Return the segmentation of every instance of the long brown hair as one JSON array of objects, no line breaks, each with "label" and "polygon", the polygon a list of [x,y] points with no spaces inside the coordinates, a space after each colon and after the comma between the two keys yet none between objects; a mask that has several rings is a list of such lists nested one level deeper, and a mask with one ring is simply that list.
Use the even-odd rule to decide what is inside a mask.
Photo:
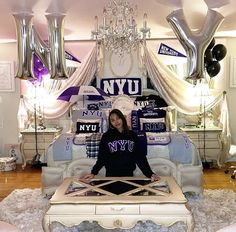
[{"label": "long brown hair", "polygon": [[114,110],[110,111],[109,115],[109,129],[114,129],[114,128],[111,123],[111,119],[110,117],[112,114],[116,114],[118,118],[119,118],[123,121],[122,122],[124,133],[128,133],[129,131],[129,130],[126,119],[123,113],[118,109],[112,109]]}]

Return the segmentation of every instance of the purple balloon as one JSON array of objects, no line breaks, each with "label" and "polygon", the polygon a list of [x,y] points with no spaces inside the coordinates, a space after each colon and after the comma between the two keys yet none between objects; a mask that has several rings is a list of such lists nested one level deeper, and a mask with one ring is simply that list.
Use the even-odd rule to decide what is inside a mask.
[{"label": "purple balloon", "polygon": [[48,73],[48,71],[46,67],[45,67],[39,72],[43,75],[49,74]]},{"label": "purple balloon", "polygon": [[35,65],[34,68],[34,73],[35,79],[29,80],[34,86],[39,85],[41,84],[42,80],[42,75],[39,71]]},{"label": "purple balloon", "polygon": [[40,85],[42,81],[42,75],[45,75],[49,73],[47,68],[44,65],[38,56],[34,53],[33,59],[34,69],[34,73],[35,79],[29,81],[35,86],[38,85]]},{"label": "purple balloon", "polygon": [[37,79],[40,73],[37,68],[34,67],[34,74]]},{"label": "purple balloon", "polygon": [[42,63],[39,57],[34,53],[33,59],[35,60],[33,60],[35,65],[36,64]]}]

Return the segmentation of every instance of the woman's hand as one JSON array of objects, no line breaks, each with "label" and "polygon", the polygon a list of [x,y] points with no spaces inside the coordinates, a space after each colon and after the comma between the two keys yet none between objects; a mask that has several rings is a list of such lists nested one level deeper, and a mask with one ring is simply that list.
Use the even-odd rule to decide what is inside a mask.
[{"label": "woman's hand", "polygon": [[151,177],[151,179],[152,183],[154,181],[159,181],[160,179],[160,177],[154,173],[153,173]]},{"label": "woman's hand", "polygon": [[90,182],[92,178],[93,179],[95,176],[95,175],[91,173],[92,174],[87,174],[81,177],[80,178],[81,181],[86,182]]}]

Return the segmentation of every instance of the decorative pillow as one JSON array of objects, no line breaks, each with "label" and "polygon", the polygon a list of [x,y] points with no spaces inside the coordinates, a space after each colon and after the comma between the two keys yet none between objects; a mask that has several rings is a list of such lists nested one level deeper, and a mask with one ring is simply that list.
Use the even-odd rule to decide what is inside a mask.
[{"label": "decorative pillow", "polygon": [[74,138],[73,139],[73,144],[76,145],[85,145],[86,140],[86,136],[92,135],[92,133],[87,133],[85,134],[75,134]]},{"label": "decorative pillow", "polygon": [[170,137],[169,132],[163,133],[157,133],[147,132],[146,134],[147,140],[147,144],[150,145],[166,145],[170,143],[171,142],[171,138]]},{"label": "decorative pillow", "polygon": [[[75,122],[72,122],[71,125],[71,133],[77,133],[77,123],[98,123],[101,130],[102,119],[79,119]],[[92,133],[94,133],[93,131]]]},{"label": "decorative pillow", "polygon": [[165,132],[166,130],[166,125],[165,118],[140,118],[140,127],[141,131],[150,132]]},{"label": "decorative pillow", "polygon": [[96,119],[78,119],[77,122],[78,124],[78,122],[83,123],[99,123],[100,124],[102,119],[100,118]]},{"label": "decorative pillow", "polygon": [[165,118],[166,116],[166,110],[164,109],[158,109],[160,108],[154,109],[146,107],[141,110],[138,110],[138,114],[139,118]]},{"label": "decorative pillow", "polygon": [[87,107],[88,110],[99,110],[99,108],[98,104],[94,103],[90,103],[92,104],[88,104]]},{"label": "decorative pillow", "polygon": [[99,123],[97,122],[77,122],[77,127],[76,134],[83,133],[95,133],[99,132]]},{"label": "decorative pillow", "polygon": [[95,133],[89,136],[86,136],[86,153],[88,158],[97,158],[99,151],[99,147],[102,135],[101,133]]}]

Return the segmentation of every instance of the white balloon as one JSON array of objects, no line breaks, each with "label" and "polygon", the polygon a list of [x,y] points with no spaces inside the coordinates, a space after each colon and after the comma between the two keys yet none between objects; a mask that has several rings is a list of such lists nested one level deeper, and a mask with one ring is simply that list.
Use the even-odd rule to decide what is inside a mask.
[{"label": "white balloon", "polygon": [[201,30],[195,31],[191,31],[185,19],[184,14],[182,9],[174,11],[166,18],[168,22],[172,27],[173,31],[175,32],[176,36],[184,48],[186,52],[187,56],[188,74],[187,78],[194,80],[200,79],[205,77],[204,70],[204,54],[207,47],[210,43],[216,31],[220,25],[224,18],[221,14],[215,11],[208,9],[208,10],[205,22]]}]

